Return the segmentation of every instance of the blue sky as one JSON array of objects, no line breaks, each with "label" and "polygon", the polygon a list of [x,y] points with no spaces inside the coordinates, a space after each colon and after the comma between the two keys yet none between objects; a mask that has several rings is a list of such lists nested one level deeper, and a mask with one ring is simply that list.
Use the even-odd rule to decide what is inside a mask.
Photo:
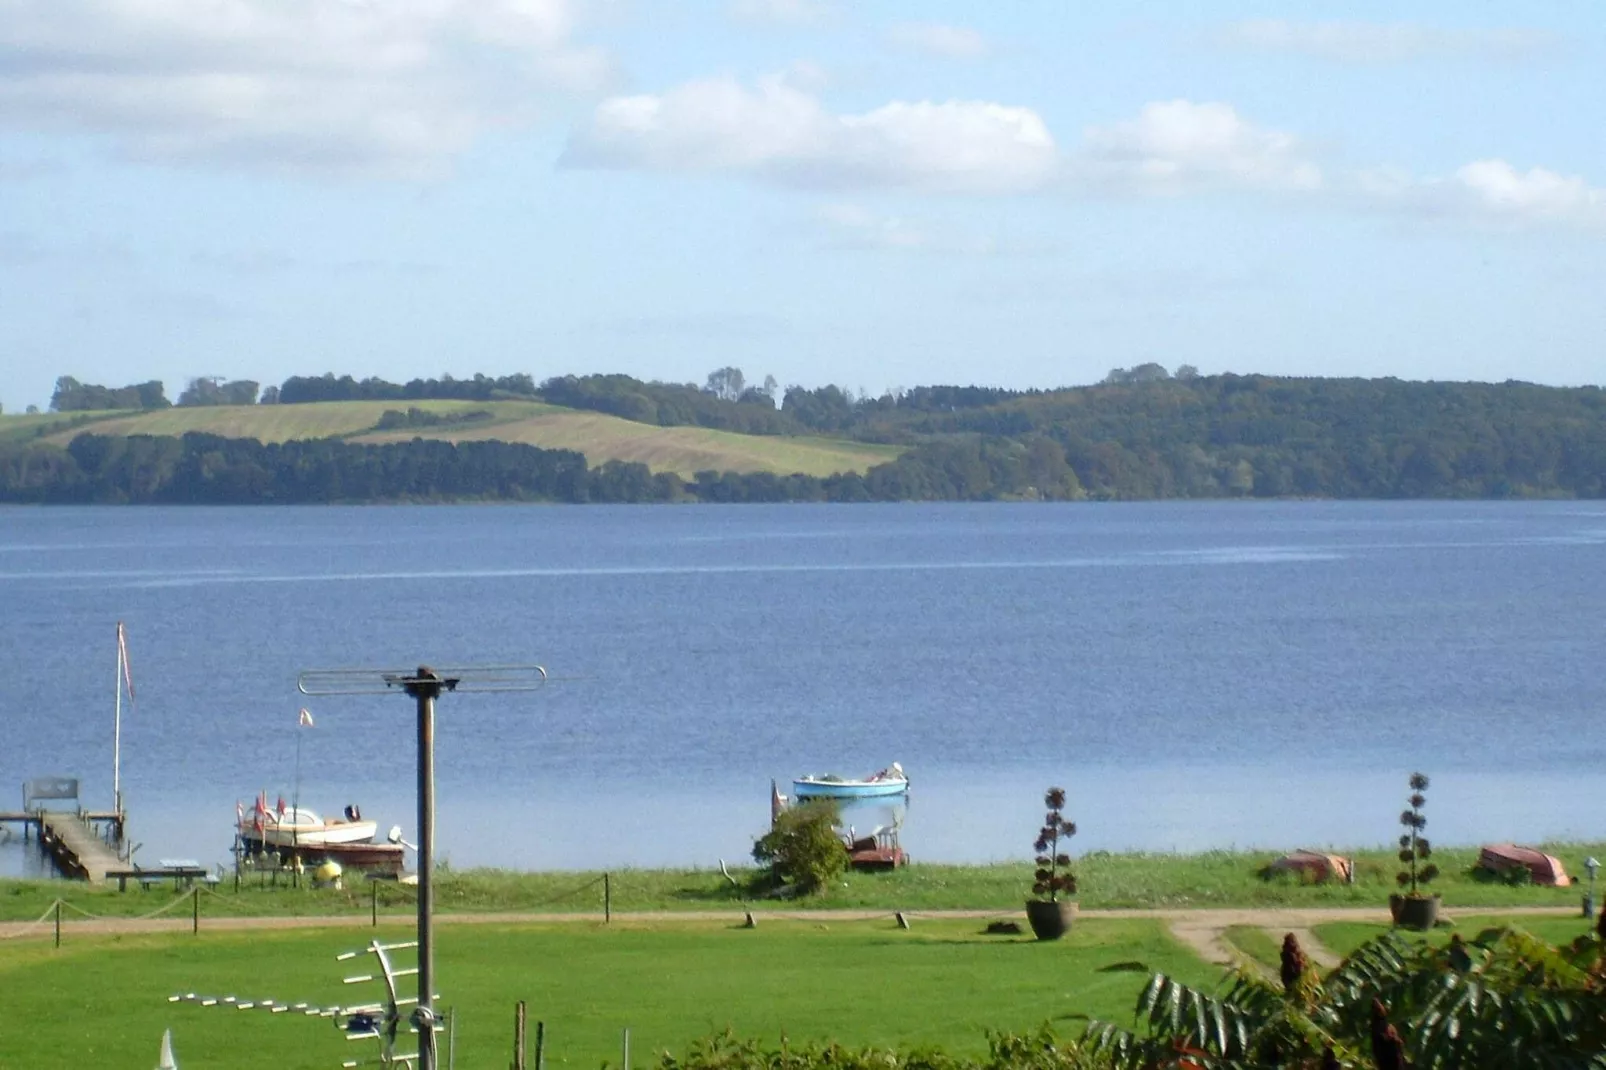
[{"label": "blue sky", "polygon": [[726,0],[0,0],[0,404],[45,406],[58,374],[111,385],[160,377],[173,398],[197,375],[278,381],[323,371],[387,377],[610,372],[700,384],[711,369],[734,363],[750,378],[872,392],[941,382],[1042,388],[1097,381],[1112,367],[1155,361],[1213,372],[1606,383],[1606,30],[1595,2],[1085,5]]}]

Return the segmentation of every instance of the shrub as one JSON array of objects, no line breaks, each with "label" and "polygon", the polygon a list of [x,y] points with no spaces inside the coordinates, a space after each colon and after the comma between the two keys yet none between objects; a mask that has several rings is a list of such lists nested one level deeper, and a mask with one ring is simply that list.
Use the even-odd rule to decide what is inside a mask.
[{"label": "shrub", "polygon": [[757,862],[770,865],[775,878],[805,894],[820,890],[847,868],[848,853],[836,830],[840,815],[837,803],[830,799],[807,799],[799,802],[783,810],[777,815],[770,831],[754,843],[753,856]]}]

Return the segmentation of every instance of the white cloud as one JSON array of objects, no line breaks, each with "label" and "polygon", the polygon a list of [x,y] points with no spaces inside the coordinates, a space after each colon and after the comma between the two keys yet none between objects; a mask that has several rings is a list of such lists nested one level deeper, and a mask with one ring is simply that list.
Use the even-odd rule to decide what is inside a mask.
[{"label": "white cloud", "polygon": [[815,26],[829,21],[836,13],[835,5],[825,0],[732,0],[729,6],[730,13],[738,19],[745,22],[786,26]]},{"label": "white cloud", "polygon": [[1606,231],[1606,188],[1590,186],[1585,179],[1537,167],[1522,172],[1503,159],[1486,159],[1467,164],[1446,178],[1418,178],[1399,171],[1381,170],[1362,173],[1356,181],[1360,194],[1373,203],[1423,216],[1468,220],[1511,227],[1544,226]]},{"label": "white cloud", "polygon": [[605,55],[572,42],[575,15],[570,0],[49,0],[0,0],[0,124],[105,135],[119,150],[137,158],[215,161],[297,170],[414,172],[428,169],[493,126],[529,119],[543,93],[598,90],[610,72]]},{"label": "white cloud", "polygon": [[1606,189],[1591,187],[1580,176],[1566,176],[1538,167],[1521,172],[1504,160],[1490,159],[1473,162],[1459,169],[1454,179],[1483,211],[1495,216],[1534,221],[1606,225]]},{"label": "white cloud", "polygon": [[564,166],[676,171],[728,171],[791,185],[818,188],[906,188],[938,192],[1007,193],[1040,188],[1052,175],[1058,159],[1053,139],[1040,117],[1030,109],[980,101],[892,102],[862,114],[832,115],[817,98],[781,77],[764,78],[751,88],[728,76],[688,83],[661,94],[618,97],[602,102],[588,122],[572,134],[562,160]]},{"label": "white cloud", "polygon": [[975,59],[983,57],[990,51],[988,42],[978,31],[965,27],[935,23],[901,23],[891,27],[887,34],[888,40],[896,47],[921,54],[952,59]]},{"label": "white cloud", "polygon": [[1147,104],[1136,119],[1087,129],[1084,145],[1070,172],[1082,183],[1123,192],[1179,193],[1212,188],[1247,188],[1267,190],[1314,190],[1324,183],[1320,168],[1306,157],[1299,142],[1291,135],[1251,124],[1227,104],[1175,100]]},{"label": "white cloud", "polygon": [[1252,19],[1234,23],[1219,31],[1218,40],[1229,47],[1266,52],[1299,54],[1342,63],[1388,64],[1435,56],[1470,56],[1479,58],[1509,60],[1529,58],[1550,51],[1556,43],[1552,35],[1539,31],[1519,29],[1454,29],[1407,23],[1376,23],[1345,21],[1300,22],[1278,19]]}]

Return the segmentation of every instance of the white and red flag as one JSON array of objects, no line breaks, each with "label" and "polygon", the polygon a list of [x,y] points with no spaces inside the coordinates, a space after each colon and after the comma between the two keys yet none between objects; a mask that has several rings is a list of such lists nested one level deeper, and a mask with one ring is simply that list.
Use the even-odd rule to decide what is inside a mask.
[{"label": "white and red flag", "polygon": [[313,716],[307,708],[301,708],[299,712],[299,718],[298,723],[300,727],[314,727],[314,722]]},{"label": "white and red flag", "polygon": [[117,625],[117,636],[119,663],[122,669],[123,680],[129,697],[131,701],[135,700],[135,695],[127,649],[124,624],[119,621]]}]

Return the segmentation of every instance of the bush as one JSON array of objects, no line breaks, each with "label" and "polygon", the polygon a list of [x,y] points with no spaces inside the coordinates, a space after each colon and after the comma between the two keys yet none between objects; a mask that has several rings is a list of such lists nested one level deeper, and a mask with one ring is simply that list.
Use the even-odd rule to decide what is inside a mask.
[{"label": "bush", "polygon": [[807,894],[820,890],[847,868],[848,852],[835,828],[840,818],[836,801],[828,799],[811,799],[799,802],[781,811],[769,832],[754,843],[753,856],[758,863],[770,865],[777,880]]}]

